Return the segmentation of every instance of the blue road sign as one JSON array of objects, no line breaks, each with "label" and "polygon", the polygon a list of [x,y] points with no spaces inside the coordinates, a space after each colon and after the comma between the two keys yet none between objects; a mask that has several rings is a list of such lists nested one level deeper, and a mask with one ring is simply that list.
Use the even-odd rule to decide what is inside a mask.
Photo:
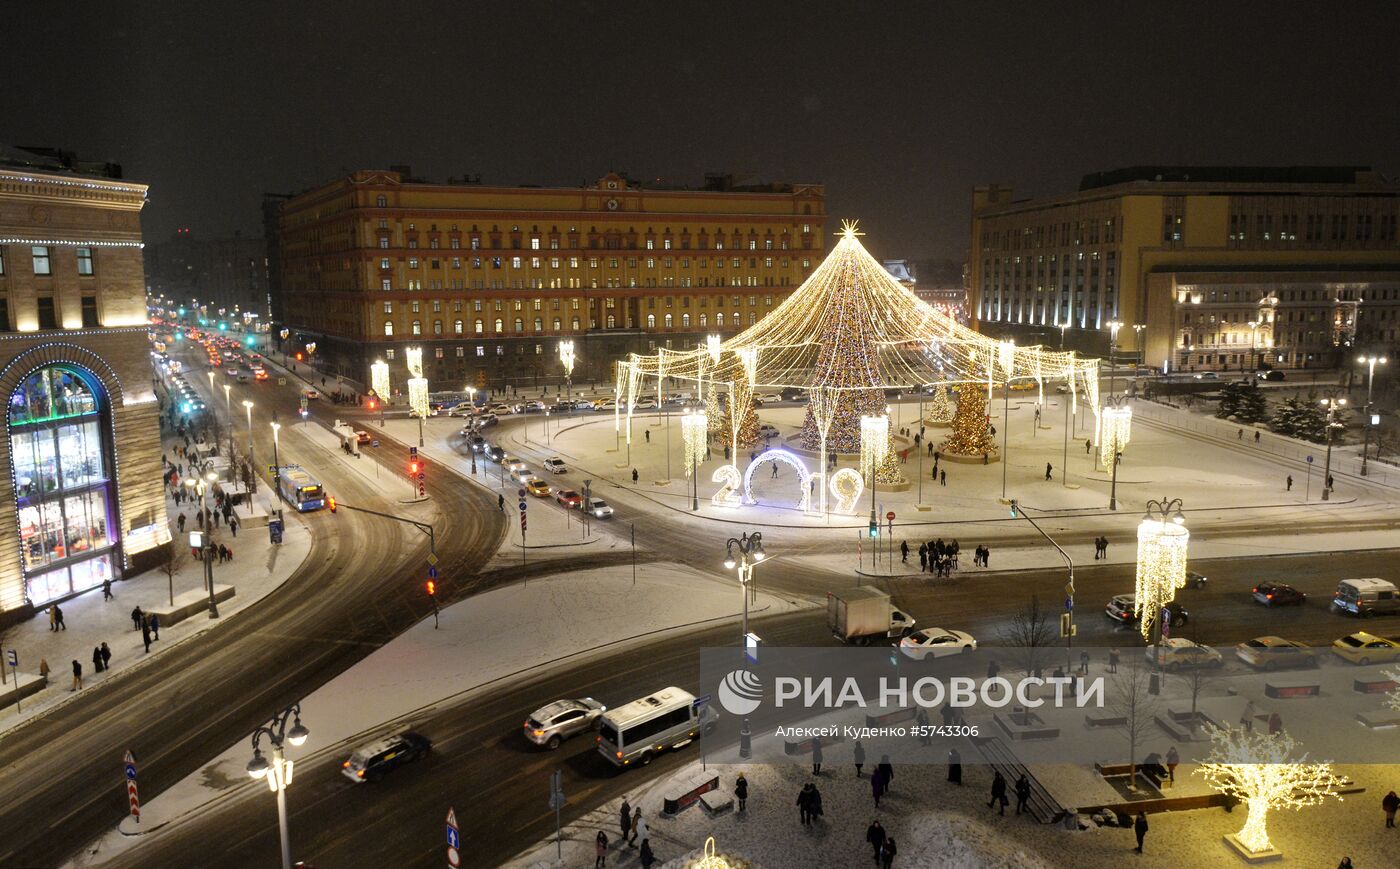
[{"label": "blue road sign", "polygon": [[125,772],[125,776],[127,780],[136,780],[137,776],[137,771],[134,764],[126,764],[124,768]]},{"label": "blue road sign", "polygon": [[410,457],[417,457],[418,453],[418,448],[415,446],[410,446],[409,451],[410,449]]},{"label": "blue road sign", "polygon": [[525,501],[519,501],[519,510],[524,513],[527,509],[527,505]]},{"label": "blue road sign", "polygon": [[460,848],[460,835],[458,829],[452,826],[447,826],[446,829],[448,846],[452,848]]},{"label": "blue road sign", "polygon": [[698,708],[706,704],[712,700],[712,695],[707,694],[696,698],[693,702],[693,707]]},{"label": "blue road sign", "polygon": [[429,566],[427,573],[429,578],[436,579],[438,576],[438,569],[434,566]]},{"label": "blue road sign", "polygon": [[374,448],[380,448],[380,441],[377,439],[371,439],[371,446]]},{"label": "blue road sign", "polygon": [[1310,464],[1314,462],[1314,456],[1310,455],[1309,454],[1306,458],[1306,462]]},{"label": "blue road sign", "polygon": [[17,668],[18,664],[17,650],[11,649],[7,653],[7,658],[10,668]]}]

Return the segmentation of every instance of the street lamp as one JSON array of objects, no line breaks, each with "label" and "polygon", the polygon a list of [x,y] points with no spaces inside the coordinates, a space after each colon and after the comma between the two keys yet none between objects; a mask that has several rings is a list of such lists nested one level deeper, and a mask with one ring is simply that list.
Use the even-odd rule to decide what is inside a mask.
[{"label": "street lamp", "polygon": [[[277,795],[280,841],[283,869],[292,869],[291,853],[286,801],[286,791],[293,779],[293,762],[285,757],[283,748],[284,742],[296,747],[303,745],[309,737],[309,730],[299,721],[300,707],[298,702],[288,707],[273,717],[269,723],[259,726],[252,735],[253,756],[246,768],[250,776],[255,779],[266,779],[270,789]],[[261,754],[260,741],[265,735],[272,746],[272,759],[271,763]],[[294,723],[289,730],[287,724],[289,717]]]},{"label": "street lamp", "polygon": [[274,487],[278,486],[276,478],[280,475],[280,462],[278,456],[278,445],[279,443],[278,434],[282,425],[276,420],[276,416],[274,412],[274,418],[270,425],[273,432],[274,454]]},{"label": "street lamp", "polygon": [[1322,500],[1326,501],[1330,499],[1331,484],[1330,461],[1335,430],[1344,427],[1342,423],[1337,422],[1336,417],[1337,413],[1344,408],[1347,402],[1347,398],[1323,398],[1319,403],[1326,408],[1326,455],[1323,486]]},{"label": "street lamp", "polygon": [[573,340],[566,340],[560,342],[558,349],[560,359],[565,372],[566,390],[566,397],[571,397],[571,377],[575,361],[575,346]]},{"label": "street lamp", "polygon": [[[1261,323],[1256,320],[1251,320],[1246,324],[1251,331],[1251,344],[1250,363],[1256,371],[1258,369],[1257,352],[1257,331]],[[1243,371],[1244,366],[1241,366]]]},{"label": "street lamp", "polygon": [[1370,356],[1363,355],[1358,357],[1357,362],[1368,365],[1368,379],[1364,426],[1364,439],[1362,457],[1363,461],[1360,472],[1362,476],[1368,475],[1367,465],[1369,448],[1369,440],[1371,428],[1372,391],[1375,366],[1379,364],[1384,365],[1388,361],[1386,357]]},{"label": "street lamp", "polygon": [[1111,337],[1109,350],[1110,370],[1110,398],[1113,397],[1116,384],[1116,365],[1115,361],[1118,333],[1124,323],[1115,319],[1107,322]]},{"label": "street lamp", "polygon": [[[209,618],[214,619],[219,617],[215,596],[212,568],[212,559],[214,550],[211,533],[212,523],[206,519],[202,524],[200,552],[204,563],[205,579],[209,594]],[[217,473],[210,471],[203,478],[187,477],[183,483],[198,495],[200,502],[200,518],[206,517],[206,497],[209,486],[218,479]]]},{"label": "street lamp", "polygon": [[1069,324],[1067,322],[1059,325],[1060,337],[1059,349],[1063,352],[1066,332]]},{"label": "street lamp", "polygon": [[725,568],[737,571],[743,597],[743,611],[741,629],[741,647],[748,637],[748,608],[754,565],[767,557],[763,547],[761,532],[743,533],[739,538],[730,538],[726,544]]},{"label": "street lamp", "polygon": [[[248,461],[250,468],[255,468],[254,451],[254,444],[253,433],[251,423],[251,411],[255,403],[247,399],[241,402],[245,408],[248,434]],[[248,491],[247,486],[244,491]]]},{"label": "street lamp", "polygon": [[371,364],[371,384],[372,390],[379,399],[381,423],[381,428],[385,427],[385,406],[389,400],[390,387],[389,365],[381,360]]}]

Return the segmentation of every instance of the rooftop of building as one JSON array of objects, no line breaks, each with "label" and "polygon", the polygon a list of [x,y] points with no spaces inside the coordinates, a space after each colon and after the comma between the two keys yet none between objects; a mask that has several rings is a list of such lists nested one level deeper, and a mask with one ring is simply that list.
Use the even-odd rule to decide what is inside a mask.
[{"label": "rooftop of building", "polygon": [[[581,181],[578,185],[552,185],[525,183],[513,184],[485,184],[481,175],[467,173],[460,176],[450,176],[444,181],[435,181],[415,174],[409,165],[391,165],[386,169],[369,169],[354,171],[344,177],[359,185],[373,181],[395,185],[418,185],[441,187],[483,188],[495,190],[643,190],[677,192],[687,191],[768,194],[790,194],[799,190],[821,190],[821,185],[766,181],[755,176],[737,175],[730,173],[706,173],[699,184],[679,182],[658,177],[646,179],[633,178],[626,171],[610,171],[598,179]],[[325,185],[317,185],[307,190],[314,190]]]},{"label": "rooftop of building", "polygon": [[82,161],[73,152],[45,146],[16,146],[0,143],[0,168],[24,170],[51,175],[72,175],[122,180],[122,169],[119,163]]},{"label": "rooftop of building", "polygon": [[1135,182],[1168,183],[1303,185],[1352,185],[1383,180],[1368,166],[1133,166],[1087,174],[1080,180],[1079,191],[1085,191]]}]

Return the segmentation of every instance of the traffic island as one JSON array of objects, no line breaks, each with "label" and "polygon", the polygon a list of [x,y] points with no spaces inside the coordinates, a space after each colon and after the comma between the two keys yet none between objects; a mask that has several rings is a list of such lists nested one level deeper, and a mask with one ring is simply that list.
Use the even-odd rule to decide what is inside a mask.
[{"label": "traffic island", "polygon": [[[210,597],[206,588],[198,588],[176,595],[172,605],[146,608],[147,615],[158,617],[160,627],[169,627],[200,613],[208,611]],[[235,597],[235,587],[230,585],[214,583],[214,599],[216,603],[221,603]]]}]

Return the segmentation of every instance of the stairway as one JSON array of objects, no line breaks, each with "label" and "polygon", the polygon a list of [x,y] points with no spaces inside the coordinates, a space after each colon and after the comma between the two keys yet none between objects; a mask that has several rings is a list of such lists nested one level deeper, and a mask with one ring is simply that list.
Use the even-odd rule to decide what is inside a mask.
[{"label": "stairway", "polygon": [[968,737],[971,742],[991,768],[1001,773],[1007,782],[1008,796],[1015,805],[1015,784],[1022,774],[1026,776],[1031,788],[1031,794],[1028,804],[1031,813],[1037,822],[1045,824],[1057,822],[1063,818],[1067,810],[1058,804],[1048,791],[1035,778],[1001,739],[997,737]]}]

